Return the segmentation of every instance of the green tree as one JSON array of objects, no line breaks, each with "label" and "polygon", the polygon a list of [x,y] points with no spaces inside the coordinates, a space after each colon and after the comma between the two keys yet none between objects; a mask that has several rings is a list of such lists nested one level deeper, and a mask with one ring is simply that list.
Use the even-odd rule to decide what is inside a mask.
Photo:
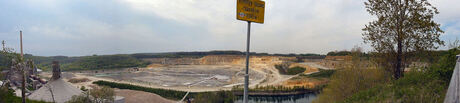
[{"label": "green tree", "polygon": [[367,25],[365,25],[363,36],[364,42],[370,44],[380,55],[378,56],[385,58],[386,64],[382,65],[386,68],[393,68],[389,71],[393,72],[393,77],[396,79],[400,78],[403,74],[401,68],[408,64],[408,57],[407,53],[418,52],[431,49],[436,49],[440,45],[444,45],[444,42],[439,39],[439,36],[444,32],[440,29],[440,25],[433,20],[433,16],[440,12],[426,0],[368,0],[365,4],[366,9],[372,16],[376,16],[377,20],[371,22]]},{"label": "green tree", "polygon": [[76,95],[72,96],[70,100],[65,103],[94,103],[91,99],[88,92],[82,92],[84,93],[80,95]]},{"label": "green tree", "polygon": [[102,86],[100,87],[94,88],[90,90],[90,95],[95,98],[92,100],[96,103],[110,103],[114,101],[114,98],[115,94],[114,89],[106,86]]}]

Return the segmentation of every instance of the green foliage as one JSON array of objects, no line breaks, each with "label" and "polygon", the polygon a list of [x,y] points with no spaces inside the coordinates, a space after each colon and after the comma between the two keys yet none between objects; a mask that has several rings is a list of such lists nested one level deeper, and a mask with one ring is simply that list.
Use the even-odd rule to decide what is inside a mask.
[{"label": "green foliage", "polygon": [[327,55],[328,56],[346,56],[351,54],[351,52],[349,51],[330,51],[332,52],[328,52]]},{"label": "green foliage", "polygon": [[80,89],[80,90],[85,91],[89,90],[88,89],[87,90],[85,86],[82,86]]},{"label": "green foliage", "polygon": [[319,72],[313,73],[309,75],[302,75],[304,76],[312,78],[329,78],[337,71],[335,70],[329,70],[319,69]]},{"label": "green foliage", "polygon": [[11,61],[12,59],[21,60],[20,57],[20,55],[11,51],[2,51],[4,50],[0,51],[0,71],[4,69],[8,68],[12,66],[12,61]]},{"label": "green foliage", "polygon": [[294,75],[304,72],[306,69],[303,67],[296,66],[296,67],[289,68],[289,67],[291,64],[286,62],[284,63],[274,65],[277,70],[278,70],[280,74],[289,75]]},{"label": "green foliage", "polygon": [[104,69],[108,69],[125,68],[130,67],[145,66],[148,64],[147,63],[130,56],[126,55],[106,55],[102,56],[91,56],[83,57],[79,60],[75,62],[68,65],[63,65],[63,67],[61,67],[65,70],[81,70]]},{"label": "green foliage", "polygon": [[274,65],[274,67],[278,70],[280,74],[287,74],[287,70],[288,70],[290,65],[292,64],[288,62],[282,62],[284,63]]},{"label": "green foliage", "polygon": [[290,75],[295,75],[301,73],[303,73],[306,69],[303,67],[296,66],[296,67],[289,68],[287,71],[287,74]]},{"label": "green foliage", "polygon": [[437,63],[433,64],[429,69],[429,71],[432,73],[429,75],[434,75],[438,77],[444,81],[450,81],[455,65],[457,60],[456,55],[460,54],[460,50],[456,48],[455,48],[448,50],[447,53],[442,56]]},{"label": "green foliage", "polygon": [[94,88],[90,90],[90,95],[95,98],[93,98],[93,101],[95,101],[95,103],[112,103],[114,100],[115,93],[113,88],[112,88],[105,86],[99,86],[101,87]]},{"label": "green foliage", "polygon": [[346,67],[346,68],[338,70],[336,72],[332,74],[331,79],[329,83],[323,90],[319,95],[317,99],[314,100],[314,102],[321,103],[331,103],[343,101],[345,99],[350,97],[354,94],[359,92],[360,91],[377,86],[377,85],[385,83],[389,81],[389,77],[388,77],[383,69],[371,68],[366,65],[363,65],[366,63],[359,62]]},{"label": "green foliage", "polygon": [[194,97],[193,103],[233,103],[234,101],[234,96],[232,92],[230,91],[219,91],[215,92],[209,92],[197,93]]},{"label": "green foliage", "polygon": [[[257,86],[254,88],[250,88],[249,91],[254,92],[262,92],[269,93],[286,92],[299,92],[303,91],[308,92],[317,92],[323,88],[325,86],[321,85],[320,85],[316,87],[311,88],[307,86],[300,86],[288,87],[280,85],[276,86],[270,85],[266,86]],[[237,86],[232,88],[233,91],[243,91],[244,88]]]},{"label": "green foliage", "polygon": [[[125,89],[143,91],[152,93],[157,94],[165,98],[176,100],[181,100],[186,93],[187,92],[181,91],[180,91],[165,89],[152,88],[139,86],[129,84],[119,83],[104,81],[97,81],[92,83],[95,84],[102,86],[108,86],[114,88]],[[195,102],[198,103],[233,103],[234,94],[230,91],[218,91],[216,92],[193,92],[189,93],[188,98],[194,98],[195,100],[202,101],[207,101],[205,102]]]},{"label": "green foliage", "polygon": [[[4,88],[0,88],[0,103],[20,103],[22,102],[22,98],[20,97],[16,97],[13,92],[14,91],[10,89],[6,89],[6,87],[2,87]],[[29,103],[49,103],[44,101],[39,101],[26,99],[26,102]]]},{"label": "green foliage", "polygon": [[128,55],[112,55],[92,56],[76,57],[58,56],[48,57],[34,56],[30,55],[25,57],[28,58],[35,60],[35,63],[38,64],[38,67],[44,70],[50,70],[52,65],[52,61],[59,61],[61,65],[61,69],[66,70],[85,70],[104,69],[116,69],[120,68],[137,67],[143,67],[145,66],[149,63]]},{"label": "green foliage", "polygon": [[182,98],[186,93],[187,92],[173,90],[159,89],[155,88],[151,88],[139,86],[129,84],[119,83],[104,81],[97,81],[92,83],[95,84],[103,86],[108,86],[113,88],[126,89],[142,91],[158,94],[159,95],[166,98],[171,99],[177,100],[182,99]]},{"label": "green foliage", "polygon": [[382,68],[391,68],[394,78],[397,79],[401,77],[403,72],[404,64],[409,64],[414,57],[412,53],[422,52],[428,50],[436,49],[445,43],[439,38],[443,32],[440,27],[440,24],[436,23],[433,19],[434,16],[439,13],[437,9],[426,0],[368,0],[364,4],[370,15],[376,17],[376,20],[369,22],[363,29],[363,34],[364,43],[368,43],[376,52],[380,53],[379,58],[384,60],[381,61]]},{"label": "green foliage", "polygon": [[67,69],[62,66],[68,65],[81,59],[83,57],[73,57],[61,56],[57,56],[45,57],[41,56],[25,55],[25,58],[31,59],[34,60],[34,61],[38,68],[42,69],[43,70],[51,70],[52,66],[52,62],[55,61],[59,61],[60,65],[61,65],[61,69]]},{"label": "green foliage", "polygon": [[353,95],[345,100],[343,101],[349,103],[378,102],[404,103],[419,103],[423,102],[428,103],[439,103],[443,101],[446,91],[448,84],[444,81],[440,80],[436,77],[429,76],[429,72],[413,71],[408,73],[403,77],[399,79],[392,82],[386,84],[382,84],[369,89],[360,91],[360,92]]},{"label": "green foliage", "polygon": [[72,96],[70,100],[65,103],[94,103],[93,99],[92,101],[91,98],[89,96],[88,92],[82,92],[84,93],[80,95],[76,95]]},{"label": "green foliage", "polygon": [[421,102],[438,103],[443,102],[453,70],[455,66],[456,60],[456,55],[460,53],[459,49],[455,48],[449,50],[443,54],[439,60],[426,70],[427,69],[415,69],[405,74],[405,76],[397,80],[394,80],[388,83],[382,84],[379,85],[366,90],[361,90],[357,93],[346,99],[344,102],[356,102],[360,103],[365,102],[381,102],[404,103],[414,103]]}]

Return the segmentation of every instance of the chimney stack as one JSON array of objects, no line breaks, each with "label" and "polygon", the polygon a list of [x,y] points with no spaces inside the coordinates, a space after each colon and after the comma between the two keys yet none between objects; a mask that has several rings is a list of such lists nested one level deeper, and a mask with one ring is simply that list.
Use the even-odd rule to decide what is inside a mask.
[{"label": "chimney stack", "polygon": [[51,80],[56,80],[61,78],[61,73],[60,66],[58,61],[53,61],[52,69],[53,67],[52,74],[53,72]]}]

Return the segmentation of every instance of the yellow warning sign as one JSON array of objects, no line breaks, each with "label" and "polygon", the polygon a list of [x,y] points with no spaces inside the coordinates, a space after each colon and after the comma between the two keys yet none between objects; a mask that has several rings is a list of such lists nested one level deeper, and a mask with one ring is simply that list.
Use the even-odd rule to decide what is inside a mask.
[{"label": "yellow warning sign", "polygon": [[264,23],[264,14],[265,2],[260,0],[237,0],[237,8],[236,15],[238,20],[249,21],[259,23]]}]

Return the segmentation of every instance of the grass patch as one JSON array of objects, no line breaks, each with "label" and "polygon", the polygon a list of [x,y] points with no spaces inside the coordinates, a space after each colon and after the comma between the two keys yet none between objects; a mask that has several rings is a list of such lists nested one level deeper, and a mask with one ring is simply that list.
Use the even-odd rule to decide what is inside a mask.
[{"label": "grass patch", "polygon": [[301,74],[307,77],[314,78],[329,78],[337,71],[335,70],[329,70],[319,69],[319,72],[313,73],[309,75]]},{"label": "grass patch", "polygon": [[446,93],[448,83],[445,82],[436,77],[428,76],[428,73],[418,72],[412,72],[410,73],[406,73],[405,77],[399,79],[389,83],[379,85],[369,89],[361,91],[344,100],[344,102],[348,103],[365,102],[382,102],[403,103],[420,103],[424,102],[429,103],[436,103],[443,102],[444,97]]},{"label": "grass patch", "polygon": [[307,68],[297,66],[295,67],[289,68],[289,65],[281,64],[277,64],[279,65],[275,65],[275,67],[279,72],[280,74],[287,75],[295,75],[301,73],[303,73],[306,69]]}]

